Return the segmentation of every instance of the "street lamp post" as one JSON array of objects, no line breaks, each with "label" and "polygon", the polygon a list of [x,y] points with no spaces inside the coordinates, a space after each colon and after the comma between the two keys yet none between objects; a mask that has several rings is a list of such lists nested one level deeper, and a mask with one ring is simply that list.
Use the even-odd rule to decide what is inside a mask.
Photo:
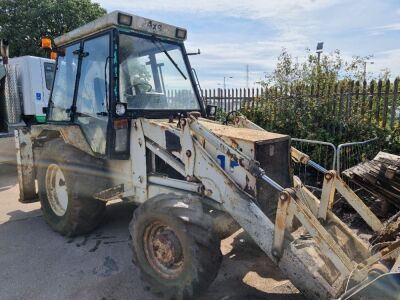
[{"label": "street lamp post", "polygon": [[323,51],[323,46],[324,42],[318,42],[317,45],[316,49],[317,57],[317,95],[319,95],[320,83],[320,58],[321,54]]},{"label": "street lamp post", "polygon": [[324,42],[318,42],[317,45],[316,49],[317,57],[317,65],[319,69],[320,63],[320,56],[323,51],[323,46]]},{"label": "street lamp post", "polygon": [[226,78],[234,78],[231,76],[224,76],[224,84],[223,85],[225,91],[226,88]]},{"label": "street lamp post", "polygon": [[373,61],[369,62],[365,61],[363,62],[364,66],[364,74],[363,72],[364,81],[366,81],[367,71],[367,63],[371,64],[375,64],[374,63]]}]

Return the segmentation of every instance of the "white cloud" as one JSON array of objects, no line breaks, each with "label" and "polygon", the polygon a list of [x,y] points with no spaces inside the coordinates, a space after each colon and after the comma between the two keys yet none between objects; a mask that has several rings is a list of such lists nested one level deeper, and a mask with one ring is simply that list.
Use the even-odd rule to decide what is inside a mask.
[{"label": "white cloud", "polygon": [[373,58],[374,64],[369,67],[370,72],[371,71],[375,73],[373,74],[379,74],[383,69],[388,68],[391,72],[392,76],[398,76],[400,73],[399,56],[400,58],[400,48],[395,48],[397,49],[393,49],[376,53]]},{"label": "white cloud", "polygon": [[[109,11],[117,9],[152,18],[153,15],[164,16],[160,19],[189,28],[189,39],[185,47],[190,51],[200,48],[203,54],[191,58],[192,64],[197,69],[203,86],[214,87],[223,80],[223,76],[233,76],[228,85],[243,87],[246,79],[245,66],[250,65],[250,83],[259,80],[265,71],[270,71],[275,66],[277,57],[283,48],[288,49],[289,53],[302,59],[305,54],[304,48],[314,47],[319,38],[326,42],[326,52],[340,47],[344,56],[363,55],[375,53],[375,63],[369,70],[379,73],[382,68],[390,67],[395,75],[400,73],[398,41],[386,41],[385,45],[378,43],[387,32],[400,30],[400,23],[387,17],[388,13],[400,15],[400,10],[387,11],[387,6],[378,1],[372,0],[365,1],[360,7],[360,3],[341,0],[203,0],[153,0],[149,1],[137,0],[96,0]],[[209,27],[207,20],[230,17],[229,22],[246,20],[260,27],[260,31],[245,33],[223,29],[219,31]],[[180,19],[172,21],[172,17],[192,18],[186,27]],[[263,35],[261,27],[268,28],[268,32]],[[371,39],[371,34],[375,34],[374,43]],[[190,26],[194,27],[197,31],[193,33]]]},{"label": "white cloud", "polygon": [[255,19],[271,17],[286,17],[310,11],[317,10],[332,4],[335,0],[267,0],[249,0],[243,1],[221,0],[217,1],[213,0],[191,1],[183,0],[156,0],[148,1],[138,0],[134,1],[130,0],[124,0],[116,2],[112,0],[100,0],[99,3],[103,6],[113,9],[126,9],[133,12],[137,10],[159,11],[179,13],[180,12],[203,13],[247,18],[251,19]]},{"label": "white cloud", "polygon": [[400,23],[392,23],[394,24],[390,24],[382,26],[377,27],[378,30],[387,31],[400,31]]}]

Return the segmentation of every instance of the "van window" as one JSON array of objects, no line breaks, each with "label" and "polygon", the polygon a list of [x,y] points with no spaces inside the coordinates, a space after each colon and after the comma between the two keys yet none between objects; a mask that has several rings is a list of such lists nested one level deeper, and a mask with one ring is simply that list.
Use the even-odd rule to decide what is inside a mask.
[{"label": "van window", "polygon": [[54,77],[55,65],[54,63],[45,62],[44,65],[45,82],[47,90],[51,90]]}]

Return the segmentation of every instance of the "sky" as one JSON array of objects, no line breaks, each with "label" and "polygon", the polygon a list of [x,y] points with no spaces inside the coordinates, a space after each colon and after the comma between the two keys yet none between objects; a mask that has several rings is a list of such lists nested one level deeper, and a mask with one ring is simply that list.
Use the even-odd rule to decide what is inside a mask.
[{"label": "sky", "polygon": [[196,70],[203,88],[222,88],[225,76],[226,88],[247,87],[246,65],[249,69],[249,87],[257,86],[256,82],[262,79],[273,70],[280,52],[285,48],[295,57],[299,57],[300,62],[305,57],[307,48],[315,49],[317,42],[324,41],[324,53],[330,53],[339,48],[344,57],[348,59],[356,55],[364,56],[372,54],[374,63],[367,66],[372,75],[378,75],[382,69],[389,68],[394,76],[400,75],[400,0],[235,0],[118,0],[94,0],[109,11],[119,10],[185,28],[189,31],[186,43],[187,52],[194,52],[200,49],[202,54],[190,57],[191,64]]}]

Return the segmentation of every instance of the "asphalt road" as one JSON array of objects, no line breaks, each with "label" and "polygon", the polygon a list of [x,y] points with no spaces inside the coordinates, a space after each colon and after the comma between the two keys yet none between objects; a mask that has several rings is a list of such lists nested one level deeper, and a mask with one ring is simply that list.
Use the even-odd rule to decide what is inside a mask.
[{"label": "asphalt road", "polygon": [[[42,218],[39,203],[21,204],[17,201],[19,192],[16,177],[15,166],[0,164],[0,299],[93,299],[100,300],[123,299],[154,299],[146,284],[140,280],[139,270],[131,263],[131,251],[128,245],[129,235],[127,228],[134,209],[134,205],[123,203],[113,203],[108,205],[104,220],[98,229],[89,235],[73,238],[62,237],[50,229]],[[244,233],[240,231],[224,241],[221,246],[224,258],[218,277],[201,299],[304,299],[299,293],[271,262],[247,237]]]}]

